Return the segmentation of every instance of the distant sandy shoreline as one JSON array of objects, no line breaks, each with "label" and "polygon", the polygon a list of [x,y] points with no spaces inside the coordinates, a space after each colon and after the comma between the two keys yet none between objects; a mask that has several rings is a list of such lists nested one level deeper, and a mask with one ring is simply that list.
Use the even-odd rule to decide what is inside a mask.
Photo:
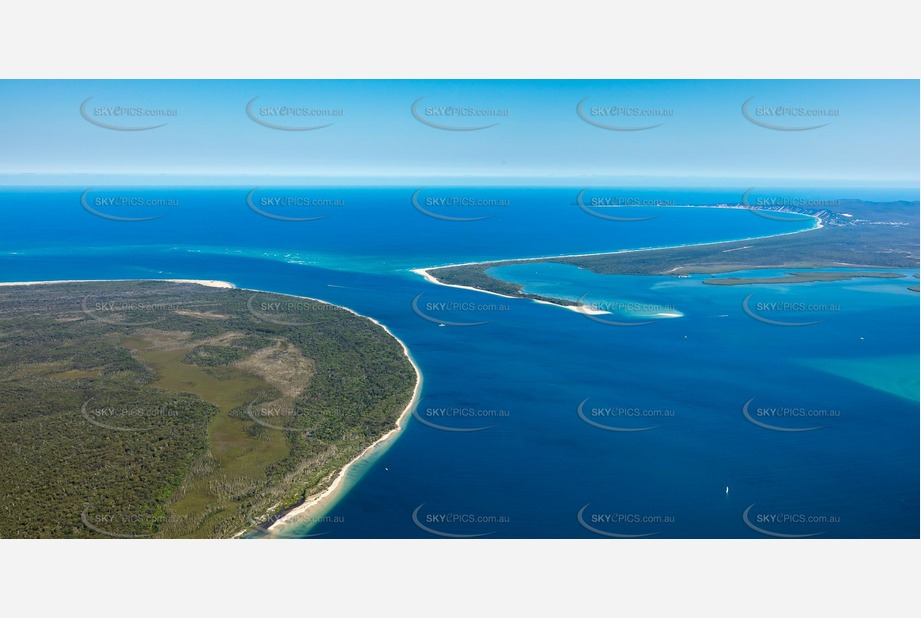
[{"label": "distant sandy shoreline", "polygon": [[543,261],[562,258],[570,258],[589,257],[661,250],[683,248],[690,248],[772,238],[812,231],[823,228],[822,219],[816,215],[802,215],[815,219],[815,226],[806,229],[773,234],[699,243],[694,243],[629,249],[573,254],[559,254],[543,256],[520,258],[502,258],[467,262],[463,263],[455,263],[412,269],[412,272],[419,274],[432,270],[463,266],[469,266],[507,262],[524,262]]},{"label": "distant sandy shoreline", "polygon": [[577,254],[566,254],[521,258],[503,258],[462,263],[447,264],[422,268],[411,269],[410,272],[422,276],[426,281],[438,285],[480,292],[511,299],[531,300],[536,303],[550,305],[585,314],[606,314],[611,312],[594,310],[584,306],[574,305],[566,305],[550,301],[531,298],[524,296],[513,296],[471,286],[447,283],[440,280],[429,271],[464,266],[473,266],[504,263],[539,262],[562,258],[573,258],[612,255],[673,249],[701,247],[777,237],[808,232],[823,228],[822,219],[815,215],[803,215],[815,219],[815,225],[807,229],[768,235],[707,242],[654,247],[649,247]]}]

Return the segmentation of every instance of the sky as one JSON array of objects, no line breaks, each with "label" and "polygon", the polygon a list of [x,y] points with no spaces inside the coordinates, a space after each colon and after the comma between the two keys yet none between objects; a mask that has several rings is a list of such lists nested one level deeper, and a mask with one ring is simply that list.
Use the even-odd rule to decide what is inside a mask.
[{"label": "sky", "polygon": [[[802,185],[903,186],[917,189],[919,178],[919,82],[915,80],[700,80],[479,80],[181,80],[23,81],[0,81],[0,185],[88,182],[230,184],[251,182],[361,184],[448,183],[583,184],[587,181],[645,185],[708,186],[731,183]],[[112,108],[129,108],[147,114],[169,109],[171,115],[112,115]],[[273,115],[274,108],[298,109],[302,114]],[[479,115],[446,114],[448,109],[477,110]]]}]

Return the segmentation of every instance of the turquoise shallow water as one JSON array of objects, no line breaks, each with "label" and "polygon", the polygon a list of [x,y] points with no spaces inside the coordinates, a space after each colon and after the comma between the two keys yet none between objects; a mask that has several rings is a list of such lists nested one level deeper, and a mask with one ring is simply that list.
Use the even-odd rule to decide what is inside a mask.
[{"label": "turquoise shallow water", "polygon": [[[523,283],[529,290],[587,299],[611,311],[591,318],[557,307],[429,284],[406,269],[468,260],[676,244],[771,233],[778,224],[741,211],[680,209],[683,227],[656,211],[664,225],[642,231],[639,223],[568,219],[553,210],[569,193],[521,191],[529,210],[499,217],[494,227],[434,220],[412,209],[392,215],[410,192],[364,190],[355,196],[377,206],[370,223],[351,222],[319,231],[242,212],[215,219],[214,210],[246,191],[197,192],[189,218],[158,219],[155,226],[102,220],[73,205],[74,194],[0,194],[9,225],[0,230],[0,280],[139,278],[223,279],[245,287],[323,298],[380,320],[407,344],[426,377],[418,413],[388,450],[352,469],[346,491],[312,521],[286,530],[288,536],[387,538],[480,535],[515,538],[607,538],[625,536],[711,538],[817,534],[823,537],[918,537],[918,384],[903,377],[918,373],[918,295],[905,289],[913,282],[868,280],[776,286],[717,287],[689,278],[601,276],[558,264],[494,268],[495,274]],[[742,309],[747,295],[755,316],[778,322],[817,322],[806,326],[785,327],[759,320]]]},{"label": "turquoise shallow water", "polygon": [[[320,188],[131,188],[81,187],[65,189],[0,191],[5,228],[0,234],[0,253],[28,256],[47,256],[150,249],[170,252],[253,257],[340,270],[376,273],[470,261],[607,251],[762,236],[811,228],[815,221],[791,216],[789,221],[768,220],[747,211],[709,208],[657,207],[592,208],[592,213],[652,219],[633,222],[608,221],[578,208],[579,189],[566,188]],[[734,190],[653,192],[675,204],[738,203],[745,188]],[[104,206],[116,200],[167,205],[163,206]],[[270,206],[277,201],[296,204],[329,203],[337,206]],[[267,216],[309,219],[302,221],[277,220]],[[599,195],[619,195],[622,191],[595,191]],[[116,221],[105,217],[123,217],[132,221]],[[442,201],[458,205],[438,206]],[[457,221],[440,218],[473,219]]]}]

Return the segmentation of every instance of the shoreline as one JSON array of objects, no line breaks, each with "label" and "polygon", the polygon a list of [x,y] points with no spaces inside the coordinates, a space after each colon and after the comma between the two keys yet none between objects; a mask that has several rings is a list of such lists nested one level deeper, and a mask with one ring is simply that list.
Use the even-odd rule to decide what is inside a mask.
[{"label": "shoreline", "polygon": [[486,260],[410,269],[412,273],[422,276],[426,281],[438,285],[480,292],[511,299],[529,300],[542,304],[552,305],[580,313],[584,313],[584,309],[573,305],[565,305],[549,301],[530,298],[523,296],[513,296],[471,286],[447,283],[443,282],[428,271],[456,267],[506,263],[535,262],[547,261],[560,258],[572,258],[602,256],[661,250],[710,246],[738,242],[771,238],[803,233],[824,228],[821,218],[816,215],[805,215],[815,219],[815,225],[807,229],[762,236],[716,241],[665,246],[639,248],[577,254],[567,254],[522,258],[511,258],[492,260]]},{"label": "shoreline", "polygon": [[822,219],[816,215],[804,215],[815,219],[815,226],[806,229],[766,235],[697,243],[637,248],[574,254],[562,254],[522,258],[503,258],[491,260],[483,260],[460,263],[455,263],[414,269],[410,271],[415,273],[444,268],[506,262],[517,262],[540,261],[561,258],[569,258],[588,257],[660,250],[667,249],[685,248],[716,245],[751,240],[758,240],[808,232],[823,228]]},{"label": "shoreline", "polygon": [[[100,279],[96,280],[64,280],[13,282],[0,282],[0,286],[5,287],[78,283],[96,283],[142,281],[152,281],[176,283],[192,283],[208,287],[258,292],[311,300],[344,310],[357,317],[369,320],[381,328],[401,346],[404,355],[410,363],[416,375],[416,380],[412,397],[397,419],[394,427],[374,441],[335,473],[335,477],[328,487],[316,494],[309,496],[302,502],[291,509],[265,529],[270,535],[276,526],[291,525],[307,513],[321,506],[338,493],[347,473],[353,465],[363,459],[381,446],[388,446],[405,428],[408,420],[420,399],[423,382],[423,374],[405,343],[386,326],[374,318],[360,314],[352,309],[320,299],[281,292],[248,288],[239,288],[230,282],[214,280],[168,279]],[[230,537],[238,538],[253,528],[249,527]]]},{"label": "shoreline", "polygon": [[308,514],[322,507],[327,502],[338,494],[348,472],[352,466],[365,458],[380,447],[389,447],[405,428],[408,420],[420,400],[424,375],[404,342],[393,334],[389,328],[374,318],[363,315],[349,308],[317,298],[248,288],[239,288],[244,290],[290,296],[315,301],[342,309],[360,318],[368,319],[384,330],[399,343],[405,356],[412,366],[416,374],[416,382],[411,399],[396,420],[396,426],[378,438],[335,473],[335,477],[328,487],[316,494],[308,496],[303,502],[290,508],[286,513],[263,530],[272,535],[276,528],[296,524],[298,519],[302,519]]}]

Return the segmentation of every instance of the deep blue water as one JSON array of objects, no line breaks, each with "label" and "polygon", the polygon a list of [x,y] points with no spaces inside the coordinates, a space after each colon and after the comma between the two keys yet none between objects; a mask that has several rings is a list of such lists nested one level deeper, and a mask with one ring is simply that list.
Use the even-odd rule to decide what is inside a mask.
[{"label": "deep blue water", "polygon": [[[174,194],[181,205],[152,221],[118,222],[94,216],[79,204],[81,190],[0,192],[5,224],[0,230],[0,280],[143,278],[222,279],[246,287],[322,298],[378,319],[406,343],[424,373],[423,397],[415,417],[388,450],[352,470],[349,491],[317,516],[327,519],[287,529],[287,536],[323,534],[323,538],[431,537],[444,534],[542,538],[601,538],[612,535],[695,538],[766,538],[772,534],[815,534],[820,537],[917,537],[919,533],[918,297],[904,280],[869,280],[777,286],[720,287],[703,285],[699,279],[603,276],[560,265],[526,265],[497,269],[495,275],[524,283],[527,288],[581,298],[613,311],[590,318],[558,307],[429,284],[405,269],[478,259],[587,252],[725,240],[807,228],[812,222],[773,222],[743,210],[642,207],[616,210],[617,215],[657,218],[629,223],[599,219],[574,206],[577,189],[455,190],[510,202],[507,206],[481,207],[492,219],[458,222],[429,217],[412,206],[413,189],[337,190],[345,204],[320,221],[284,222],[257,215],[244,202],[249,189],[158,191],[121,190],[132,195]],[[730,190],[704,194],[674,193],[676,203],[735,203]],[[772,321],[819,323],[791,328],[760,321],[742,309],[747,295],[750,312]],[[458,303],[453,311],[439,309],[442,302]],[[659,308],[682,317],[659,318]],[[484,324],[439,327],[438,322]]]},{"label": "deep blue water", "polygon": [[[8,190],[0,192],[5,224],[0,233],[0,252],[14,251],[24,255],[94,253],[113,247],[158,247],[161,251],[215,253],[266,257],[311,265],[377,272],[489,259],[595,252],[760,236],[812,227],[812,220],[793,217],[788,223],[768,220],[748,212],[727,213],[713,209],[626,207],[615,210],[592,206],[593,201],[665,202],[670,205],[740,203],[745,188],[715,192],[592,189],[581,198],[585,210],[578,206],[580,189],[478,188],[306,188],[148,189],[83,187],[40,191]],[[585,211],[611,216],[656,218],[635,222],[609,221]],[[314,219],[309,221],[282,221],[258,214],[254,209],[273,216]],[[131,205],[138,200],[158,200],[162,206]],[[103,216],[137,219],[157,217],[146,221],[113,221]],[[110,206],[107,200],[122,200],[128,204]],[[294,203],[286,206],[274,206],[276,199]],[[478,220],[453,221],[436,217]]]}]

